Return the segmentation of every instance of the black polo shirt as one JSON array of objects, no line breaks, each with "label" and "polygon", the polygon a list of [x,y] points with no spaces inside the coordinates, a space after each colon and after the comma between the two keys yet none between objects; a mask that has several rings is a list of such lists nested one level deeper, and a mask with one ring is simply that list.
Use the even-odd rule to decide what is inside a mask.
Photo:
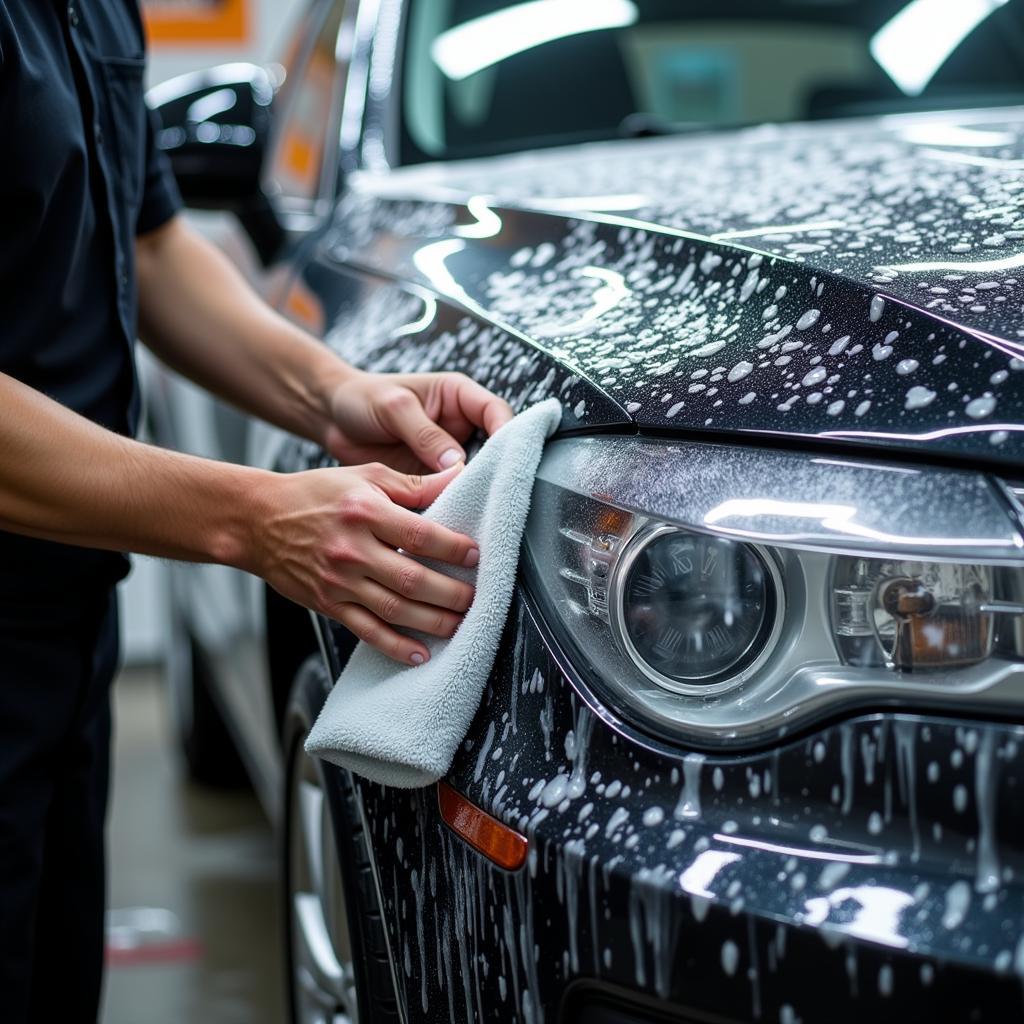
[{"label": "black polo shirt", "polygon": [[[98,423],[124,435],[135,432],[139,405],[133,355],[137,314],[134,238],[165,223],[181,205],[166,159],[156,148],[153,117],[143,103],[145,42],[136,0],[0,0],[0,369]],[[124,557],[19,537],[0,531],[0,594],[107,583],[126,574]]]}]

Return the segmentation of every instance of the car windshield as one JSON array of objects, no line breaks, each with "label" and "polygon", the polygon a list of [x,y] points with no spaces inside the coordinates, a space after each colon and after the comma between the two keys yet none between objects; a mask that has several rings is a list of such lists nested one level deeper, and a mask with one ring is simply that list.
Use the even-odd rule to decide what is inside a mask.
[{"label": "car windshield", "polygon": [[752,124],[931,109],[1002,105],[1024,102],[1024,0],[613,0],[534,0],[504,4],[491,0],[412,0],[404,28],[402,163],[459,158],[569,142]]}]

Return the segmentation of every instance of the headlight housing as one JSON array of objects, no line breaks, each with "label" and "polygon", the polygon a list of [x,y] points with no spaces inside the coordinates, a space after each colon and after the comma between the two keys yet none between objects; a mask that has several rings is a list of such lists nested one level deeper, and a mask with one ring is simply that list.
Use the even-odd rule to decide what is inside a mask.
[{"label": "headlight housing", "polygon": [[609,712],[661,736],[709,746],[740,746],[761,743],[836,710],[884,705],[1020,709],[1024,667],[1024,543],[1014,502],[998,481],[967,471],[892,466],[766,450],[627,438],[591,437],[551,443],[539,470],[526,537],[526,583],[556,644],[564,650],[592,697]]}]

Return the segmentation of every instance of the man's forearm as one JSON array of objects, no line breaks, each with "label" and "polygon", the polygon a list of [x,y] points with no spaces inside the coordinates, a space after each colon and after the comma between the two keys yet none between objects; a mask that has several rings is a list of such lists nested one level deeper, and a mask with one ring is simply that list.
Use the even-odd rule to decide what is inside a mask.
[{"label": "man's forearm", "polygon": [[285,597],[338,620],[375,648],[407,664],[423,664],[430,652],[419,639],[398,632],[397,626],[446,637],[453,634],[472,599],[472,587],[409,559],[408,554],[461,566],[477,565],[479,553],[475,542],[409,511],[431,504],[459,470],[413,478],[379,465],[279,474],[162,451],[108,431],[0,372],[0,529],[65,543],[231,565],[259,575]]},{"label": "man's forearm", "polygon": [[325,347],[267,306],[221,251],[177,217],[167,225],[137,240],[141,338],[166,364],[239,407],[296,434],[322,441],[330,420],[329,395],[352,370]]},{"label": "man's forearm", "polygon": [[10,377],[0,373],[0,528],[65,543],[191,560],[238,564],[245,555],[247,530],[259,501],[261,483],[272,474],[195,458],[147,446],[107,431]]}]

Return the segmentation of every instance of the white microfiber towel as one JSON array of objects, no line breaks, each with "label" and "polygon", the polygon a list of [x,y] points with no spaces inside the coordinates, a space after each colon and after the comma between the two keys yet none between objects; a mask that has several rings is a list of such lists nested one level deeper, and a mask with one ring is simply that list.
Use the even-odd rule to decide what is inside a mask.
[{"label": "white microfiber towel", "polygon": [[430,784],[445,776],[475,714],[492,667],[511,600],[523,534],[536,472],[546,440],[561,422],[561,404],[551,398],[529,409],[498,430],[425,513],[425,517],[478,540],[481,558],[475,571],[434,564],[434,568],[476,584],[475,598],[460,627],[450,640],[422,636],[431,656],[422,667],[403,666],[360,642],[328,698],[304,745],[307,753],[327,760],[371,780],[394,787],[415,788]]}]

